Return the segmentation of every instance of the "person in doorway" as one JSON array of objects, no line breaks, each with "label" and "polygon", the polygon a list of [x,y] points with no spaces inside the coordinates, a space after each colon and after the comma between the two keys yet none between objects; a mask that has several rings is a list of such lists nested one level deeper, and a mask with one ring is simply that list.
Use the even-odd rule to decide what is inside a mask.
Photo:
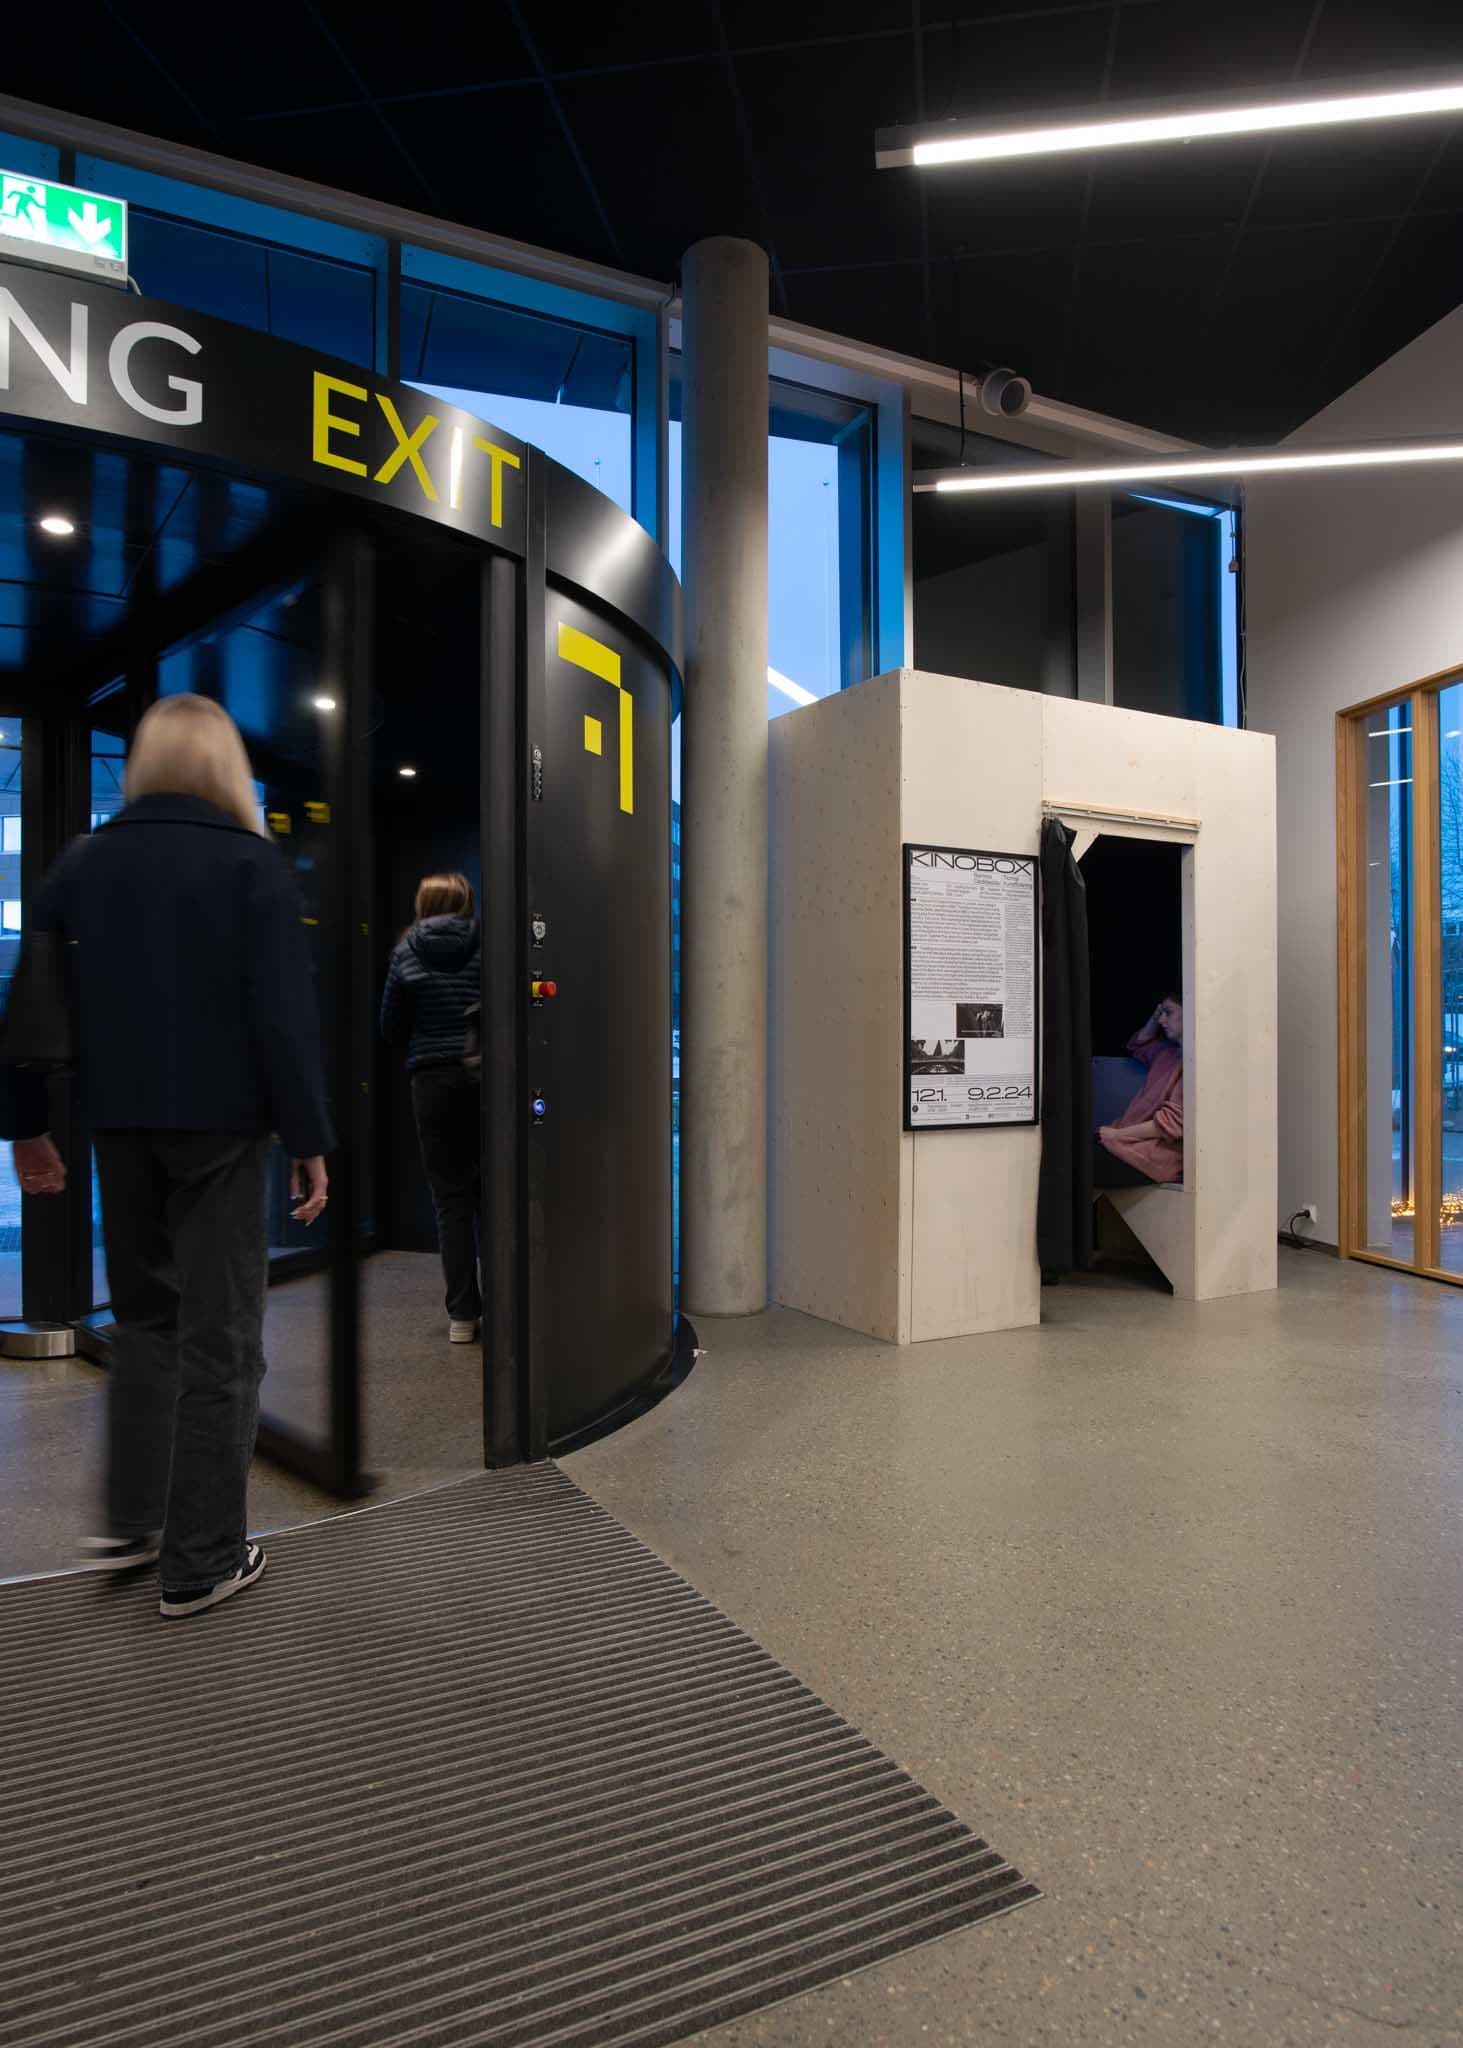
[{"label": "person in doorway", "polygon": [[[264,1549],[246,1538],[247,1479],[256,1433],[267,1273],[266,1172],[273,1133],[293,1157],[294,1217],[312,1224],[327,1206],[326,1155],[332,1148],[311,979],[292,874],[263,827],[242,737],[220,705],[182,694],[160,700],[141,719],[126,770],[124,809],[61,856],[28,915],[31,930],[58,934],[67,949],[82,1106],[94,1143],[115,1328],[108,1384],[105,1532],[89,1544],[93,1564],[116,1572],[160,1561],[161,1615],[171,1620],[202,1613],[257,1582],[266,1565]],[[0,1071],[0,1134],[13,1139],[15,1171],[27,1193],[60,1193],[66,1169],[48,1131],[46,1084],[32,1071]]]},{"label": "person in doorway", "polygon": [[479,1333],[482,1304],[480,1284],[480,1089],[477,1071],[467,1063],[471,1013],[476,1013],[481,994],[481,941],[472,886],[460,872],[424,876],[415,895],[415,919],[392,953],[381,1004],[381,1031],[388,1044],[405,1050],[420,1151],[434,1206],[445,1281],[449,1342],[470,1344]]},{"label": "person in doorway", "polygon": [[1181,995],[1170,992],[1128,1044],[1127,1051],[1149,1069],[1144,1082],[1117,1120],[1097,1131],[1093,1182],[1098,1189],[1182,1182],[1183,1176],[1184,1083],[1183,1072],[1183,1011]]}]

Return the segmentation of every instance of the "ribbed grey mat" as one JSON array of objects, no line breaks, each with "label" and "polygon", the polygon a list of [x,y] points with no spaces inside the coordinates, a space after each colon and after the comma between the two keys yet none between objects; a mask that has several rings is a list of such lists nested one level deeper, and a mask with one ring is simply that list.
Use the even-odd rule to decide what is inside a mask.
[{"label": "ribbed grey mat", "polygon": [[1037,1889],[708,1604],[553,1466],[544,1466],[474,1481],[275,1539],[262,1585],[209,1616],[170,1626],[157,1618],[155,1585],[66,1578],[0,1588],[0,2042],[28,2047],[365,2048],[669,2043],[1037,1897]]}]

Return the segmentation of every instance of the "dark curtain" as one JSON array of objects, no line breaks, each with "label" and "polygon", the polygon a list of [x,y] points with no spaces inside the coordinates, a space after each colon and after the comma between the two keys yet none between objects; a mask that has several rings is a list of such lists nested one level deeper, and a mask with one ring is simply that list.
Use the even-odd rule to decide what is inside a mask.
[{"label": "dark curtain", "polygon": [[1042,1152],[1038,1196],[1037,1227],[1039,1261],[1044,1273],[1055,1275],[1085,1269],[1091,1262],[1093,1245],[1091,996],[1086,887],[1072,850],[1075,835],[1057,819],[1046,819],[1042,827],[1041,850],[1044,989],[1043,1014]]}]

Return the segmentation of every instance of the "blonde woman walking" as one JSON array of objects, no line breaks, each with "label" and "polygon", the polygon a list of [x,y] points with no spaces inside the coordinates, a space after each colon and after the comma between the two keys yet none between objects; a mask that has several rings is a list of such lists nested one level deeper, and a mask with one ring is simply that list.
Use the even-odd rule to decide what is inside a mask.
[{"label": "blonde woman walking", "polygon": [[[328,1202],[325,1155],[332,1147],[312,989],[292,875],[262,826],[242,737],[221,706],[197,696],[165,697],[141,719],[126,771],[126,808],[93,834],[72,844],[42,885],[29,925],[63,937],[71,973],[83,1111],[93,1133],[116,1330],[109,1378],[105,1532],[92,1542],[93,1563],[112,1571],[160,1562],[161,1615],[174,1620],[205,1611],[256,1582],[266,1568],[264,1549],[246,1539],[246,1488],[257,1423],[267,1269],[266,1168],[273,1133],[292,1156],[297,1220],[315,1222]],[[66,1169],[47,1131],[45,1085],[32,1073],[0,1074],[0,1134],[13,1138],[17,1174],[28,1192],[60,1192]]]}]

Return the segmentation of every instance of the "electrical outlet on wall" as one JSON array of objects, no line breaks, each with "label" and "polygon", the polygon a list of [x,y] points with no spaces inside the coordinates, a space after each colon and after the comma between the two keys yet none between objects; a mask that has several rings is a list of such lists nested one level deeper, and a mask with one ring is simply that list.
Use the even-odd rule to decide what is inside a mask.
[{"label": "electrical outlet on wall", "polygon": [[1314,1201],[1303,1205],[1301,1213],[1313,1224],[1318,1223],[1318,1206]]}]

